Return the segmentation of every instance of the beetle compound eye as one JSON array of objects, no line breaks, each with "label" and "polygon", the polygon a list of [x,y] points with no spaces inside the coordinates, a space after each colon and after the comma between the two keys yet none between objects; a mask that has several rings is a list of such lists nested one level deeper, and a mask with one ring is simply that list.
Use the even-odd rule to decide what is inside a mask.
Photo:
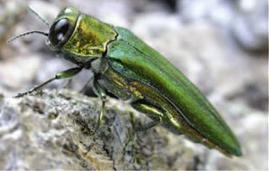
[{"label": "beetle compound eye", "polygon": [[61,47],[68,39],[71,36],[72,32],[72,26],[69,22],[68,19],[61,19],[57,21],[51,26],[49,33],[49,40],[51,44],[57,48]]}]

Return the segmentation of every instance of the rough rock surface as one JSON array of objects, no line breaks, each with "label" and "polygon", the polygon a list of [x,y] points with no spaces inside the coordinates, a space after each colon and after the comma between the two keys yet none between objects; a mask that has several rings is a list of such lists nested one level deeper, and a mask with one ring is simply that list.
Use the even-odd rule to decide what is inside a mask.
[{"label": "rough rock surface", "polygon": [[195,154],[192,149],[185,146],[181,137],[176,137],[164,129],[159,127],[145,131],[136,132],[134,128],[139,126],[141,120],[137,120],[137,113],[131,110],[120,111],[117,106],[112,104],[108,105],[107,111],[102,124],[97,130],[96,125],[96,120],[99,109],[99,105],[96,98],[89,98],[80,94],[62,90],[63,91],[45,91],[41,95],[25,97],[21,99],[7,98],[1,98],[0,123],[0,153],[5,155],[0,155],[0,170],[38,170],[43,169],[77,170],[90,169],[90,170],[119,169],[185,169],[193,166],[192,162]]},{"label": "rough rock surface", "polygon": [[[160,169],[187,170],[185,169],[227,170],[250,169],[257,168],[261,169],[267,166],[260,164],[265,148],[260,145],[266,144],[266,140],[257,142],[256,140],[266,135],[267,126],[265,116],[259,113],[253,113],[251,117],[240,119],[236,130],[241,130],[240,135],[240,140],[248,144],[242,143],[244,151],[244,157],[240,158],[228,158],[215,151],[210,151],[200,145],[191,143],[182,136],[174,135],[164,128],[159,126],[145,131],[136,131],[135,129],[146,122],[146,118],[142,115],[132,110],[125,105],[125,109],[119,109],[119,102],[111,99],[109,101],[104,121],[100,127],[96,130],[96,120],[99,110],[100,105],[97,98],[90,98],[68,90],[63,90],[59,91],[46,91],[40,92],[34,96],[29,96],[19,99],[1,97],[0,110],[0,153],[5,155],[0,156],[0,170],[58,169],[63,170],[69,169],[76,170],[91,169],[89,170],[120,169],[148,169],[153,170]],[[260,154],[261,158],[257,158],[252,155],[253,152]],[[240,126],[249,122],[251,124],[244,127]],[[262,130],[257,134],[256,130]]]}]

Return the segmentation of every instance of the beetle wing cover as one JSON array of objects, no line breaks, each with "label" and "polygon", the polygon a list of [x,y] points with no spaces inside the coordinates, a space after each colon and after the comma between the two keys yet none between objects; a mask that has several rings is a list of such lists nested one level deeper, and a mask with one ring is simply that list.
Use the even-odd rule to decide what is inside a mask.
[{"label": "beetle wing cover", "polygon": [[[118,61],[141,77],[138,78],[143,78],[144,83],[149,84],[157,89],[176,106],[177,106],[190,126],[197,130],[201,135],[221,148],[226,150],[228,153],[240,156],[241,154],[240,145],[230,129],[218,113],[210,103],[202,94],[195,85],[192,84],[184,75],[159,53],[147,45],[128,30],[120,27],[114,27],[119,35],[117,41],[112,42],[108,52],[109,57]],[[131,76],[126,73],[126,77]]]}]

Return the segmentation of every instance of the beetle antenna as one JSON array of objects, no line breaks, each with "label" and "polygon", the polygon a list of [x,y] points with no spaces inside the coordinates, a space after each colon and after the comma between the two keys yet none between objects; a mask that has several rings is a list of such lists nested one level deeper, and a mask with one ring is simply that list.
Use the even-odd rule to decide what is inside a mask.
[{"label": "beetle antenna", "polygon": [[23,33],[11,38],[6,42],[9,43],[10,43],[15,40],[19,38],[24,37],[31,34],[39,34],[43,35],[47,37],[48,35],[49,34],[41,31],[31,31]]},{"label": "beetle antenna", "polygon": [[30,7],[28,5],[28,10],[33,14],[41,21],[49,27],[49,25],[50,25],[48,21],[43,18],[35,11]]}]

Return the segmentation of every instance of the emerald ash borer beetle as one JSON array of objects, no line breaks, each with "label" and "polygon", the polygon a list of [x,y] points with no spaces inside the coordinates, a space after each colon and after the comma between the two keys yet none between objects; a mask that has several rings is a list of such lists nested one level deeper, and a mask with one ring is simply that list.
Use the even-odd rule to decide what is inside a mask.
[{"label": "emerald ash borer beetle", "polygon": [[[203,144],[209,148],[213,148],[218,150],[224,154],[230,156],[241,156],[240,144],[229,127],[221,117],[220,115],[200,91],[174,66],[164,57],[160,53],[153,49],[127,29],[115,26],[105,23],[74,8],[69,7],[62,10],[51,25],[48,33],[36,31],[25,33],[14,38],[16,38],[32,33],[39,33],[48,37],[48,45],[54,50],[62,54],[65,59],[74,63],[78,66],[58,73],[54,77],[35,87],[31,90],[17,95],[17,97],[23,96],[39,89],[50,82],[57,79],[70,78],[78,73],[83,69],[89,69],[93,71],[94,75],[92,85],[94,92],[103,100],[102,111],[104,108],[104,100],[107,94],[111,94],[122,100],[128,100],[133,108],[145,114],[152,119],[153,123],[160,123],[165,127],[174,132],[183,134],[193,141]],[[101,118],[103,112],[101,111],[99,119]]]}]

